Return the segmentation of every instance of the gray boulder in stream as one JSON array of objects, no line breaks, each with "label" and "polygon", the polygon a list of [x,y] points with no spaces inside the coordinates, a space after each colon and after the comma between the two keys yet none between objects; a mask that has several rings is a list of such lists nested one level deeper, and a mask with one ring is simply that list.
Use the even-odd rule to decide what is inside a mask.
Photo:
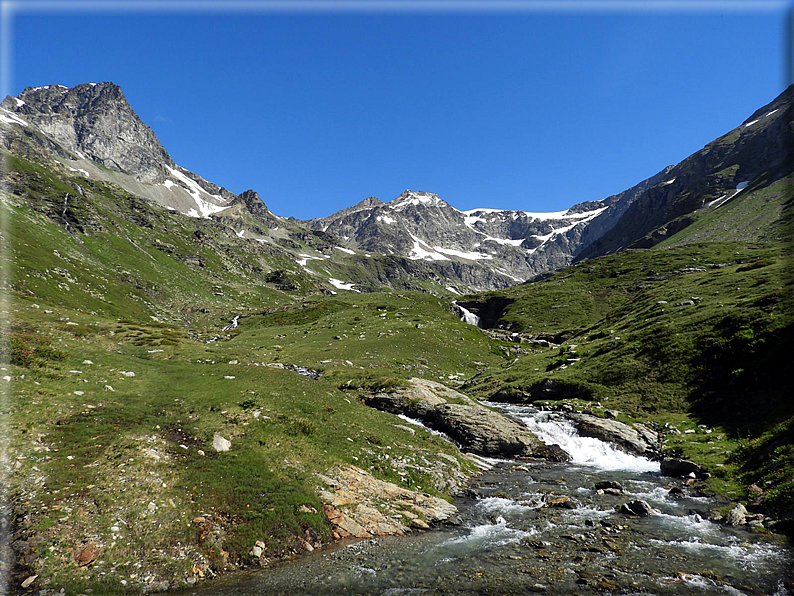
[{"label": "gray boulder in stream", "polygon": [[465,395],[436,382],[417,378],[408,380],[408,385],[387,393],[379,393],[367,399],[368,405],[392,413],[406,415],[419,420],[432,429],[443,432],[460,444],[462,449],[481,455],[495,457],[534,457],[557,461],[570,461],[570,456],[558,446],[544,444],[520,421],[485,407]]},{"label": "gray boulder in stream", "polygon": [[569,417],[576,427],[579,434],[584,437],[591,437],[614,444],[619,448],[627,452],[639,455],[650,456],[656,453],[658,449],[658,437],[657,433],[641,424],[629,425],[615,420],[605,419],[587,414],[570,414]]}]

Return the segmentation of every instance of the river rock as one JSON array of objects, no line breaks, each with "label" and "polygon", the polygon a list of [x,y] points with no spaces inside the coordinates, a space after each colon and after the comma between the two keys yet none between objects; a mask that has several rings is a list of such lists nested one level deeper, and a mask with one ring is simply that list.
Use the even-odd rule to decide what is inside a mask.
[{"label": "river rock", "polygon": [[615,481],[600,481],[594,484],[594,490],[606,490],[610,489],[618,491],[623,492],[623,488],[621,484]]},{"label": "river rock", "polygon": [[671,498],[676,499],[680,499],[686,496],[686,493],[683,488],[676,486],[669,489],[668,496]]},{"label": "river rock", "polygon": [[522,422],[481,405],[467,396],[436,382],[412,377],[406,387],[399,388],[389,393],[378,393],[367,400],[368,405],[397,414],[403,414],[418,419],[431,428],[445,433],[460,444],[461,448],[479,455],[495,457],[537,457],[548,458],[554,461],[569,461],[570,457],[562,449],[546,445],[533,435]]},{"label": "river rock", "polygon": [[638,499],[625,503],[619,508],[619,512],[624,514],[633,515],[644,517],[652,516],[656,513],[650,505],[646,501]]},{"label": "river rock", "polygon": [[663,475],[675,477],[685,477],[693,474],[699,478],[706,478],[710,475],[700,466],[692,461],[678,458],[663,458],[660,463],[660,470]]},{"label": "river rock", "polygon": [[724,521],[727,525],[736,526],[744,525],[746,522],[747,510],[743,504],[738,504],[730,510],[725,516]]},{"label": "river rock", "polygon": [[579,434],[584,437],[590,437],[611,443],[626,452],[646,456],[654,454],[658,449],[658,436],[655,432],[640,424],[636,424],[632,427],[616,420],[609,420],[586,414],[571,414],[567,416],[572,420]]}]

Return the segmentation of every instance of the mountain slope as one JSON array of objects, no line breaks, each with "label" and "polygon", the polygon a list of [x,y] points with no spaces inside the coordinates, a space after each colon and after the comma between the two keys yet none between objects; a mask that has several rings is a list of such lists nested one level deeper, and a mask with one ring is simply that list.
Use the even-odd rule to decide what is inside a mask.
[{"label": "mountain slope", "polygon": [[586,224],[604,210],[604,206],[596,202],[578,204],[567,211],[555,213],[532,213],[491,209],[458,210],[432,193],[408,190],[387,204],[371,197],[352,207],[326,217],[304,222],[310,227],[335,235],[348,247],[426,261],[454,284],[458,283],[462,288],[481,289],[511,285],[548,270],[565,266],[570,262],[570,245],[575,243]]},{"label": "mountain slope", "polygon": [[[617,223],[578,254],[579,259],[607,254],[625,247],[649,247],[665,240],[711,212],[736,202],[753,203],[759,194],[759,204],[775,203],[777,215],[766,219],[751,230],[745,220],[741,239],[748,240],[774,235],[781,220],[783,202],[792,196],[790,179],[794,172],[792,139],[794,135],[794,84],[770,103],[756,111],[742,124],[668,170],[664,180],[650,187],[634,200]],[[730,225],[717,224],[722,240],[739,239]]]}]

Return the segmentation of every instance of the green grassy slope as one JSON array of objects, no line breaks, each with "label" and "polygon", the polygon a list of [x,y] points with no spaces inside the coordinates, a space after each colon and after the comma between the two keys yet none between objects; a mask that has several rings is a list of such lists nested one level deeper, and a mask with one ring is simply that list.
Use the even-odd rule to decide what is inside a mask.
[{"label": "green grassy slope", "polygon": [[[485,398],[530,402],[552,399],[577,400],[602,412],[604,408],[618,409],[630,418],[677,425],[682,430],[702,423],[719,431],[710,437],[699,434],[671,437],[669,447],[701,461],[720,473],[711,485],[741,495],[743,483],[758,482],[770,490],[769,508],[782,515],[794,507],[794,490],[781,470],[791,470],[792,450],[788,437],[794,406],[789,393],[794,379],[787,363],[792,347],[792,325],[790,261],[786,244],[698,243],[663,249],[624,252],[580,264],[543,280],[481,297],[482,302],[498,297],[508,304],[501,313],[499,325],[530,337],[551,337],[561,344],[545,348],[529,343],[522,344],[529,352],[507,367],[485,371],[467,384],[466,390]],[[741,442],[759,437],[778,448],[775,462],[763,473],[749,465],[751,452],[757,458],[761,444]],[[742,447],[726,465],[726,452]]]},{"label": "green grassy slope", "polygon": [[[7,278],[2,293],[10,315],[0,345],[3,392],[2,434],[13,460],[8,486],[14,509],[13,531],[20,549],[17,579],[38,574],[37,586],[103,593],[135,592],[155,580],[207,576],[257,563],[248,553],[258,539],[273,560],[302,550],[300,539],[329,542],[331,533],[316,492],[317,474],[344,463],[359,466],[382,478],[422,492],[445,495],[456,473],[473,469],[454,446],[418,428],[409,433],[393,415],[364,406],[359,391],[396,385],[415,375],[458,385],[484,368],[506,362],[504,344],[461,322],[447,301],[423,291],[330,294],[327,286],[295,263],[295,253],[320,254],[315,237],[289,239],[293,248],[241,239],[217,222],[187,218],[151,205],[106,184],[64,179],[33,163],[9,157],[6,192],[0,196],[6,227],[0,240]],[[324,275],[360,267],[376,282],[378,270],[361,265],[378,259],[344,255],[306,264]],[[88,545],[97,545],[97,561],[81,567],[75,557]],[[216,453],[211,444],[216,432],[232,442],[229,453]],[[306,366],[321,373],[319,380],[298,374],[291,366]],[[221,330],[235,315],[241,315],[236,329]]]}]

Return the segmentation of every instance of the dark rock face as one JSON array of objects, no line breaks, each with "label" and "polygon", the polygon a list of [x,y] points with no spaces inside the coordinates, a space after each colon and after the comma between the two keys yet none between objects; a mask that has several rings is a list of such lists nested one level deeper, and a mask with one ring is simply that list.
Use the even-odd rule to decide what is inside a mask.
[{"label": "dark rock face", "polygon": [[654,515],[656,513],[650,505],[645,500],[633,500],[622,505],[619,509],[620,513],[642,517],[648,517]]},{"label": "dark rock face", "polygon": [[7,109],[14,111],[69,150],[83,155],[105,167],[135,176],[138,180],[151,183],[163,180],[166,174],[165,166],[175,167],[173,161],[148,126],[143,123],[127,102],[120,88],[115,84],[107,82],[95,84],[84,84],[69,88],[56,85],[34,88],[26,88],[20,95],[21,104],[9,97],[1,104]]},{"label": "dark rock face", "polygon": [[445,433],[467,450],[479,455],[507,457],[549,457],[554,461],[567,461],[571,458],[560,449],[545,445],[519,421],[481,406],[466,396],[439,383],[422,379],[415,378],[410,380],[409,386],[390,393],[379,393],[368,399],[368,404],[379,409],[416,418],[422,421],[431,428]]},{"label": "dark rock face", "polygon": [[573,421],[580,435],[586,437],[591,437],[612,443],[626,452],[647,456],[654,454],[658,448],[658,435],[643,425],[637,425],[633,427],[615,420],[604,419],[586,414],[570,414],[569,418]]},{"label": "dark rock face", "polygon": [[684,477],[693,474],[699,478],[705,478],[710,475],[699,465],[691,461],[678,458],[663,458],[660,465],[661,473],[664,475],[674,477]]}]

